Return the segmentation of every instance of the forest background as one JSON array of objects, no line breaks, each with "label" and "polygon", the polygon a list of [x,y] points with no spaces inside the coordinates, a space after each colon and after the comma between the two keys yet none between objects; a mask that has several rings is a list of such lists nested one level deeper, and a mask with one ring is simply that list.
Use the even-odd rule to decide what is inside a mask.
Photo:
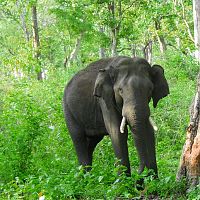
[{"label": "forest background", "polygon": [[[181,153],[185,138],[185,131],[189,121],[189,107],[195,94],[196,79],[199,69],[198,56],[195,52],[200,48],[196,43],[193,5],[195,1],[185,0],[84,0],[37,0],[0,0],[0,7],[0,108],[0,199],[36,199],[40,196],[45,195],[46,199],[113,199],[117,197],[143,199],[147,198],[174,199],[200,199],[199,186],[186,191],[185,181],[175,182]],[[136,181],[140,178],[137,174],[138,160],[131,136],[129,140],[129,151],[132,169],[132,177],[123,177],[120,182],[117,175],[118,168],[113,166],[116,161],[109,138],[105,138],[98,146],[94,156],[94,166],[91,173],[84,174],[82,168],[78,166],[75,152],[64,121],[62,106],[63,91],[66,84],[75,73],[97,59],[118,55],[137,56],[144,57],[152,64],[160,64],[164,69],[170,88],[170,95],[161,101],[157,109],[153,109],[151,104],[152,116],[158,127],[156,134],[159,180],[154,180],[150,177],[145,178],[145,188],[142,192],[136,189]]]}]

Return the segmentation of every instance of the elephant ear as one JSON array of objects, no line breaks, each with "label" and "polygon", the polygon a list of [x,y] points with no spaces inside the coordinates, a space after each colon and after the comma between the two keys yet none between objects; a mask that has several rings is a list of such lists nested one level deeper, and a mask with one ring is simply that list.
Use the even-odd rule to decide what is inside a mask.
[{"label": "elephant ear", "polygon": [[111,78],[111,68],[107,68],[109,69],[100,69],[95,82],[94,88],[93,95],[99,98],[103,98],[108,109],[114,102],[114,95],[113,84],[113,80]]},{"label": "elephant ear", "polygon": [[166,79],[164,75],[164,69],[159,65],[153,65],[151,69],[151,75],[152,81],[154,85],[154,88],[152,94],[153,103],[154,109],[157,105],[158,101],[169,94],[169,87]]}]

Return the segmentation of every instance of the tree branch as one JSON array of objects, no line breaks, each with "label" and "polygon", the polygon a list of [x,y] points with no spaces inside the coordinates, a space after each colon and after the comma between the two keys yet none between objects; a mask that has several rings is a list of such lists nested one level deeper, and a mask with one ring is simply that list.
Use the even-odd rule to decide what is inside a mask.
[{"label": "tree branch", "polygon": [[191,30],[190,32],[190,28],[185,16],[185,9],[184,5],[183,0],[180,0],[180,1],[182,8],[182,14],[183,20],[187,28],[188,34],[192,42],[195,43],[194,38],[192,35]]}]

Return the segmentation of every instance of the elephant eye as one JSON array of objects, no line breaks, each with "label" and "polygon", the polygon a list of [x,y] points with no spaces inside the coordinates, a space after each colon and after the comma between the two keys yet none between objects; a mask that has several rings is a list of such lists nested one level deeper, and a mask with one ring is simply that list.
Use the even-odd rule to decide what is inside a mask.
[{"label": "elephant eye", "polygon": [[120,94],[124,93],[123,92],[122,88],[120,88],[118,89]]}]

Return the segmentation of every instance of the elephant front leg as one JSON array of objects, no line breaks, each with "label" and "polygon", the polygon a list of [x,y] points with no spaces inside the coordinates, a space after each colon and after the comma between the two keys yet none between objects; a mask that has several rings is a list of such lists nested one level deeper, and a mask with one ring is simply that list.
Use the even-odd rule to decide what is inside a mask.
[{"label": "elephant front leg", "polygon": [[[128,154],[127,137],[128,135],[126,130],[126,133],[123,133],[123,134],[118,131],[116,132],[112,131],[114,132],[110,132],[110,135],[114,152],[117,158],[118,159],[120,160],[120,164],[126,167],[126,171],[125,171],[128,176],[131,174],[130,167],[129,157]],[[119,175],[121,172],[122,171],[119,171]]]},{"label": "elephant front leg", "polygon": [[[128,134],[127,128],[125,127],[124,133],[122,133],[120,132],[120,128],[121,118],[115,108],[110,107],[108,110],[104,102],[101,102],[101,107],[105,126],[109,134],[111,139],[114,152],[118,160],[120,160],[120,164],[126,167],[126,174],[129,175],[130,175],[131,171],[130,170],[130,166],[128,152],[127,140]],[[119,173],[121,173],[120,170]]]}]

